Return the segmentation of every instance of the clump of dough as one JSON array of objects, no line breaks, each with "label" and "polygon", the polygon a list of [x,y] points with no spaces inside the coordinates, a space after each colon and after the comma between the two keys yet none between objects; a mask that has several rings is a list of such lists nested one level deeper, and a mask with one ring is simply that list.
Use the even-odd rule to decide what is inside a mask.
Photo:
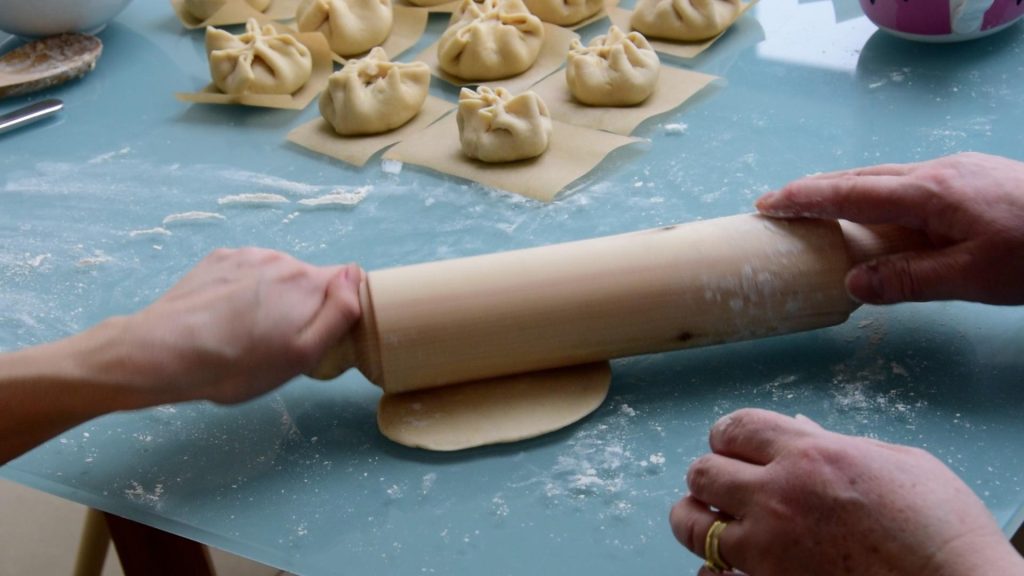
[{"label": "clump of dough", "polygon": [[562,26],[572,26],[598,13],[603,8],[603,0],[524,0],[528,10],[543,21]]},{"label": "clump of dough", "polygon": [[277,33],[271,25],[261,28],[254,18],[246,23],[246,32],[238,36],[212,27],[207,28],[205,42],[212,79],[220,91],[229,95],[252,94],[294,94],[310,79],[312,72],[312,56],[308,48],[291,35]]},{"label": "clump of dough", "polygon": [[485,86],[474,91],[465,87],[460,91],[457,118],[462,151],[468,157],[490,163],[508,162],[536,157],[544,153],[548,147],[552,131],[552,124],[547,106],[537,94],[531,91],[514,96],[503,88],[491,89]]},{"label": "clump of dough", "polygon": [[320,32],[326,37],[333,52],[341,56],[353,56],[365,53],[374,47],[383,43],[390,34],[393,23],[393,9],[391,0],[303,0],[298,7],[296,15],[296,25],[301,32]]},{"label": "clump of dough", "polygon": [[541,20],[529,12],[521,0],[464,0],[452,14],[451,23],[438,42],[438,63],[442,70],[461,79],[476,81],[494,80],[514,76],[528,70],[535,62],[540,52],[544,39],[544,29]]},{"label": "clump of dough", "polygon": [[430,69],[424,62],[405,63],[391,62],[383,48],[375,48],[363,59],[349,60],[342,69],[329,77],[328,84],[319,101],[319,107],[322,117],[341,135],[362,135],[383,133],[404,125],[418,114],[426,99],[430,82]]},{"label": "clump of dough", "polygon": [[712,38],[724,31],[739,15],[741,7],[740,0],[638,0],[630,21],[631,27],[649,37],[681,41],[700,41]]},{"label": "clump of dough", "polygon": [[658,81],[660,62],[656,53],[643,35],[637,32],[623,33],[617,26],[612,26],[606,35],[598,36],[585,47],[577,40],[573,40],[568,54],[566,70],[566,80],[571,93],[581,103],[594,106],[631,106],[643,102],[653,93]]},{"label": "clump of dough", "polygon": [[[210,18],[231,0],[184,0],[184,10],[194,18],[200,21],[204,21]],[[272,0],[233,0],[236,1],[244,1],[257,11],[261,12],[265,11]]]}]

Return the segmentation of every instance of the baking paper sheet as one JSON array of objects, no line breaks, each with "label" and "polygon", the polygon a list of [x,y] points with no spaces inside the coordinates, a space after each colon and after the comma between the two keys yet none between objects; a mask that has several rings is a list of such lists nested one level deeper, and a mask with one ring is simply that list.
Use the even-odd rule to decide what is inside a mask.
[{"label": "baking paper sheet", "polygon": [[505,79],[482,82],[466,80],[452,76],[441,70],[438,64],[437,51],[438,42],[434,42],[414,59],[427,63],[434,75],[456,86],[487,86],[493,88],[502,87],[515,94],[522,92],[559,68],[565,61],[572,40],[580,38],[578,34],[567,29],[544,22],[545,34],[544,41],[537,59],[531,68],[520,74]]},{"label": "baking paper sheet", "polygon": [[440,117],[454,108],[454,104],[436,97],[428,96],[419,114],[403,126],[383,134],[360,136],[339,136],[330,125],[322,117],[297,127],[286,136],[289,141],[311,151],[337,159],[352,165],[361,167],[377,152],[396,143],[414,136],[426,128]]},{"label": "baking paper sheet", "polygon": [[285,20],[294,19],[300,0],[272,0],[266,11],[262,12],[255,9],[244,0],[227,0],[225,4],[208,19],[201,21],[192,16],[185,8],[185,0],[171,0],[172,7],[179,20],[188,29],[204,28],[208,26],[225,26],[245,23],[250,18],[255,18],[259,20]]},{"label": "baking paper sheet", "polygon": [[334,69],[330,49],[324,36],[319,33],[296,33],[277,23],[270,23],[278,33],[288,33],[294,36],[311,51],[313,62],[311,79],[296,93],[289,95],[275,95],[253,94],[232,95],[224,94],[212,82],[198,92],[175,94],[179,100],[192,103],[241,105],[257,107],[300,110],[306,108],[323,90],[327,84],[327,79]]},{"label": "baking paper sheet", "polygon": [[[688,59],[696,57],[708,48],[716,41],[724,35],[736,20],[743,16],[747,10],[755,4],[757,0],[742,3],[740,11],[737,16],[722,33],[708,40],[697,42],[684,42],[650,38],[645,36],[656,52],[681,58]],[[630,23],[632,11],[616,7],[609,10],[609,17],[613,24],[627,32],[632,31]]]},{"label": "baking paper sheet", "polygon": [[544,202],[550,202],[566,187],[595,168],[610,152],[624,145],[639,141],[639,139],[553,121],[553,129],[548,151],[536,158],[516,162],[490,164],[467,158],[461,150],[455,112],[446,116],[423,131],[393,147],[384,154],[384,158],[396,160],[430,168],[436,171],[474,181],[484,185],[515,193]]},{"label": "baking paper sheet", "polygon": [[567,84],[564,69],[550,76],[532,88],[546,103],[553,119],[580,126],[627,135],[645,120],[676,108],[713,81],[717,77],[661,64],[659,71],[658,83],[652,95],[644,102],[636,106],[614,107],[588,106],[580,103],[572,96]]}]

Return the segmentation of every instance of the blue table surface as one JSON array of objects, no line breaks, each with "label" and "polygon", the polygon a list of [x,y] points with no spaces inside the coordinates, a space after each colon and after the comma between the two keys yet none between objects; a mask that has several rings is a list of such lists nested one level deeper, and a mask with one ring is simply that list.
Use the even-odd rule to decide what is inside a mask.
[{"label": "blue table surface", "polygon": [[[106,50],[96,70],[82,81],[44,93],[0,102],[0,112],[46,96],[61,97],[68,105],[58,119],[0,137],[0,351],[52,340],[147,305],[208,251],[219,246],[258,245],[280,249],[317,264],[357,260],[369,269],[578,239],[748,211],[755,197],[803,174],[873,163],[915,161],[970,149],[1017,156],[1024,150],[1024,107],[1020,106],[1024,25],[987,39],[955,45],[917,45],[880,33],[847,2],[763,0],[715,45],[695,60],[668,62],[722,77],[684,106],[639,127],[644,144],[619,151],[550,206],[408,166],[382,165],[378,157],[357,170],[285,143],[286,132],[316,116],[315,105],[302,112],[185,105],[172,96],[208,82],[201,33],[183,31],[166,2],[136,2],[101,34]],[[612,392],[603,407],[578,425],[528,442],[441,455],[404,448],[381,438],[374,423],[378,390],[354,372],[327,384],[301,378],[258,400],[234,408],[195,403],[110,415],[73,429],[1,469],[6,478],[301,574],[693,573],[700,562],[676,544],[667,526],[668,508],[682,493],[685,468],[706,449],[706,430],[717,417],[748,405],[807,415],[836,430],[925,447],[947,462],[976,491],[1009,533],[1020,524],[1024,387],[1024,310],[956,302],[862,308],[843,326],[796,335],[615,362]],[[362,188],[367,197],[352,207],[308,207],[298,200]],[[279,193],[290,203],[262,206],[218,203],[223,197],[247,193]],[[163,223],[165,216],[195,211],[219,214],[219,219]],[[445,23],[435,15],[419,48],[435,38]],[[435,82],[434,93],[452,100],[456,92]],[[605,24],[583,30],[590,37]]]}]

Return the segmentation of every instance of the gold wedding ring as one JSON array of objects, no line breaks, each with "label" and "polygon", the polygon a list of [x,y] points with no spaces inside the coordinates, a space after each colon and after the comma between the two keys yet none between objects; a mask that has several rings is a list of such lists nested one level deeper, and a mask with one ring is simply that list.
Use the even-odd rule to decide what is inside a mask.
[{"label": "gold wedding ring", "polygon": [[719,551],[719,545],[720,537],[727,526],[727,521],[717,520],[710,526],[705,539],[705,566],[713,572],[717,574],[726,571],[731,570],[731,567],[722,560]]}]

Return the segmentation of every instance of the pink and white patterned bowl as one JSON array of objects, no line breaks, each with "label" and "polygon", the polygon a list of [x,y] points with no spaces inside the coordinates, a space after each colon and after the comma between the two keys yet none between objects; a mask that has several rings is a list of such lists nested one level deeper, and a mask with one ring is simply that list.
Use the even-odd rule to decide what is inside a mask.
[{"label": "pink and white patterned bowl", "polygon": [[868,18],[881,28],[900,37],[929,42],[952,42],[977,38],[997,32],[1014,24],[1024,16],[1024,0],[860,0],[860,4]]}]

